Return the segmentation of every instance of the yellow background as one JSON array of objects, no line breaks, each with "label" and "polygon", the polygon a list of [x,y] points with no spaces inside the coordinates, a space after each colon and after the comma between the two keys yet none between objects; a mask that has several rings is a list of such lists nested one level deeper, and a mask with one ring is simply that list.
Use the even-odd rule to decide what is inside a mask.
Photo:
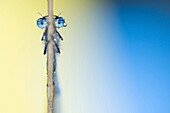
[{"label": "yellow background", "polygon": [[[41,38],[43,31],[36,26],[36,20],[41,17],[37,12],[39,12],[43,15],[47,15],[47,1],[45,0],[0,0],[0,53],[0,113],[46,113],[46,56],[42,56],[44,44],[41,42]],[[65,18],[68,25],[67,27],[60,30],[60,31],[63,36],[64,40],[61,44],[62,54],[58,57],[59,63],[58,61],[59,80],[62,91],[62,105],[65,110],[63,110],[65,113],[76,112],[72,109],[79,103],[74,105],[73,101],[68,100],[72,98],[69,93],[73,90],[68,88],[68,84],[73,84],[73,88],[75,83],[70,76],[75,75],[75,79],[81,72],[83,68],[79,68],[83,64],[78,61],[82,61],[84,56],[83,52],[80,48],[82,44],[85,51],[86,51],[92,47],[86,47],[86,43],[93,40],[86,36],[87,32],[92,32],[91,29],[87,29],[88,25],[94,21],[94,19],[90,19],[90,7],[92,7],[91,2],[88,2],[76,0],[70,0],[66,1],[62,0],[54,0],[54,13],[58,14],[63,11],[62,16]],[[76,60],[77,64],[73,64]],[[73,107],[69,105],[71,105],[75,106]],[[80,82],[76,83],[79,84]]]}]

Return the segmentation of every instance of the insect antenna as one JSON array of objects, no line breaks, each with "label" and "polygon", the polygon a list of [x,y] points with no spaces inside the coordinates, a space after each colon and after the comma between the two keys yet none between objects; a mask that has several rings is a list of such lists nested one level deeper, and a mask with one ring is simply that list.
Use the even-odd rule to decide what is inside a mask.
[{"label": "insect antenna", "polygon": [[62,14],[62,13],[63,12],[59,13],[58,17]]},{"label": "insect antenna", "polygon": [[44,17],[41,13],[37,12],[40,16]]}]

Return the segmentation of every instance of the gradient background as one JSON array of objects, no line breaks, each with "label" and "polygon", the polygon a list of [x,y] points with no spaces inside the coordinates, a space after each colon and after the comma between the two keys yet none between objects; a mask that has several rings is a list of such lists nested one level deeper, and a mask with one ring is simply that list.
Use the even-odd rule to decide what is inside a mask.
[{"label": "gradient background", "polygon": [[[170,7],[170,2],[166,0],[84,0],[55,0],[55,15],[63,11],[62,15],[66,20],[68,26],[58,31],[63,35],[64,41],[61,43],[62,47],[62,52],[59,56],[58,61],[58,66],[59,80],[61,91],[61,105],[63,113],[170,113]],[[43,45],[40,41],[43,31],[37,28],[36,24],[36,20],[40,17],[37,12],[47,15],[47,0],[0,0],[0,35],[1,33],[0,49],[0,113],[46,113],[46,56],[43,56]]]}]

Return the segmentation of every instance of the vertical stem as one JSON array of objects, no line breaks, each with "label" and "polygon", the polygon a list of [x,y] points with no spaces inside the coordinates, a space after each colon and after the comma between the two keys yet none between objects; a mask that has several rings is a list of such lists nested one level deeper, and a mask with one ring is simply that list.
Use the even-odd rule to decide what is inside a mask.
[{"label": "vertical stem", "polygon": [[49,16],[48,20],[49,18],[48,22],[49,20],[48,33],[48,43],[49,41],[48,46],[47,61],[48,62],[47,65],[48,76],[47,81],[47,91],[48,107],[48,113],[52,113],[53,112],[53,108],[54,94],[54,71],[53,73],[54,69],[54,47],[53,42],[54,44],[53,40],[54,36],[53,38],[54,30],[54,26],[53,11],[53,0],[48,0],[48,18]]}]

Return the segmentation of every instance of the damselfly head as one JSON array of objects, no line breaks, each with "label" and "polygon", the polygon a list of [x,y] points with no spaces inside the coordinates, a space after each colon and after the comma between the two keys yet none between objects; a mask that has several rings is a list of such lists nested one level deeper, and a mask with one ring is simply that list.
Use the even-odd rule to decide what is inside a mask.
[{"label": "damselfly head", "polygon": [[[61,17],[54,15],[54,24],[55,28],[59,28],[58,29],[60,28],[68,26],[67,25],[65,22],[65,21],[63,17]],[[37,22],[37,26],[42,29],[46,28],[47,26],[48,28],[48,16],[44,16],[44,17],[38,19]]]}]

